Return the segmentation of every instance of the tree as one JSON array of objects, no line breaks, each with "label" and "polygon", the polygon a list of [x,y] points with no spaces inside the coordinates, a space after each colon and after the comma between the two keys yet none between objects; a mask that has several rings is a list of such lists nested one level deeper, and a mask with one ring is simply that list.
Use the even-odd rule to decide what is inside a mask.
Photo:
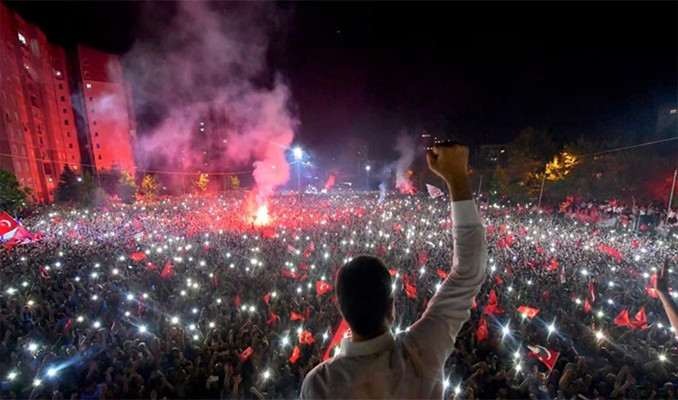
[{"label": "tree", "polygon": [[66,202],[75,202],[79,200],[79,184],[77,175],[66,165],[60,177],[58,186],[55,193],[55,201],[63,203]]},{"label": "tree", "polygon": [[119,185],[123,172],[118,166],[113,166],[113,168],[109,170],[105,170],[99,171],[98,175],[98,179],[102,188],[110,195],[117,195],[122,197],[118,190],[120,188]]},{"label": "tree", "polygon": [[7,171],[0,169],[0,210],[13,210],[25,204],[26,198],[30,193],[29,189],[21,189],[19,183],[14,175]]},{"label": "tree", "polygon": [[117,185],[117,192],[123,202],[127,204],[133,204],[135,199],[135,194],[137,190],[137,186],[134,177],[130,173],[126,171],[122,171]]},{"label": "tree", "polygon": [[209,180],[208,174],[204,173],[201,173],[198,178],[198,180],[194,182],[194,183],[196,187],[200,193],[205,193],[207,189],[207,187]]},{"label": "tree", "polygon": [[141,188],[141,194],[145,197],[150,201],[154,201],[157,197],[157,194],[159,189],[159,185],[154,176],[150,175],[146,175],[142,181]]},{"label": "tree", "polygon": [[239,189],[240,185],[240,181],[238,177],[235,175],[231,175],[230,177],[231,185],[232,189]]},{"label": "tree", "polygon": [[78,185],[77,196],[77,200],[82,204],[88,206],[96,205],[97,197],[101,197],[97,190],[99,188],[96,183],[93,177],[89,172],[85,172],[82,178],[82,182]]}]

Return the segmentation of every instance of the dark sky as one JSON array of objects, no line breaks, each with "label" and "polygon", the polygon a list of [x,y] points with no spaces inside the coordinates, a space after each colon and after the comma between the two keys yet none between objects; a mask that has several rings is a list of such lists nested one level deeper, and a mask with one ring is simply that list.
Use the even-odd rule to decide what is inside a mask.
[{"label": "dark sky", "polygon": [[[659,106],[676,104],[678,59],[678,2],[522,2],[476,2],[472,3],[450,2],[413,3],[405,2],[305,2],[278,4],[291,14],[284,39],[272,40],[271,59],[274,67],[282,71],[290,82],[301,122],[300,139],[313,148],[327,149],[347,135],[370,137],[372,149],[386,146],[382,144],[403,129],[415,132],[425,129],[434,134],[450,132],[461,137],[489,143],[508,142],[524,127],[533,126],[547,129],[564,142],[585,134],[600,137],[620,135],[639,140],[653,130]],[[24,2],[10,4],[28,19],[37,22],[54,42],[67,45],[77,42],[123,54],[134,42],[139,2],[92,2],[50,3]]]}]

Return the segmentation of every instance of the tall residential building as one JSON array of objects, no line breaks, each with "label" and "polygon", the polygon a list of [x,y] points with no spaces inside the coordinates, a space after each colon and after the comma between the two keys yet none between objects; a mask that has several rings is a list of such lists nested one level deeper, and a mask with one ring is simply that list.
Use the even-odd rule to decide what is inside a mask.
[{"label": "tall residential building", "polygon": [[60,173],[66,165],[77,170],[81,164],[80,152],[75,127],[73,110],[69,94],[69,78],[66,69],[67,60],[63,49],[49,44],[42,30],[23,20],[20,16],[0,2],[0,114],[0,167],[14,174],[21,185],[30,189],[33,201],[45,202],[53,200],[54,191],[58,183]]},{"label": "tall residential building", "polygon": [[74,98],[79,119],[78,125],[81,130],[81,141],[83,145],[83,156],[97,173],[117,168],[134,173],[135,167],[131,141],[136,139],[136,126],[130,89],[123,78],[122,69],[118,57],[84,46],[78,46],[74,71],[75,81],[72,90],[77,94]]}]

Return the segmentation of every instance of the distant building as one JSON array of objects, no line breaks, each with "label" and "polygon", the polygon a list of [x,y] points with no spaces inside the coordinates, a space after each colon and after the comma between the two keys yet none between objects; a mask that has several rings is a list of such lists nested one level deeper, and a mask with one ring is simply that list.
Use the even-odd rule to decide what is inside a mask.
[{"label": "distant building", "polygon": [[118,57],[84,46],[78,46],[74,72],[76,78],[73,86],[74,98],[80,119],[81,139],[83,146],[83,156],[96,173],[118,168],[134,174],[135,167],[132,144],[136,137],[136,126],[130,89],[123,78],[122,70]]},{"label": "distant building", "polygon": [[505,144],[491,144],[487,145],[482,145],[478,146],[477,150],[473,156],[471,164],[477,168],[483,170],[492,170],[499,166],[505,166],[508,160],[507,155],[507,150],[509,146]]},{"label": "distant building", "polygon": [[42,30],[25,21],[17,14],[0,2],[0,104],[0,167],[14,174],[21,185],[30,189],[33,201],[45,202],[52,201],[61,171],[67,165],[76,170],[80,169],[81,159],[69,89],[70,78],[66,69],[67,60],[63,49],[49,44]]}]

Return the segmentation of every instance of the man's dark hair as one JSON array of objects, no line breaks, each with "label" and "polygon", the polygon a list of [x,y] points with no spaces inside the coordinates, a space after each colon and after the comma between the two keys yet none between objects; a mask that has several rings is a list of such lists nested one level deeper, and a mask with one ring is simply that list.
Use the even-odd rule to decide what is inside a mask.
[{"label": "man's dark hair", "polygon": [[382,261],[376,257],[363,255],[355,258],[340,269],[337,276],[336,291],[338,305],[345,319],[353,332],[365,338],[371,338],[377,336],[382,325],[388,309],[388,305],[392,292],[392,281],[389,271]]}]

